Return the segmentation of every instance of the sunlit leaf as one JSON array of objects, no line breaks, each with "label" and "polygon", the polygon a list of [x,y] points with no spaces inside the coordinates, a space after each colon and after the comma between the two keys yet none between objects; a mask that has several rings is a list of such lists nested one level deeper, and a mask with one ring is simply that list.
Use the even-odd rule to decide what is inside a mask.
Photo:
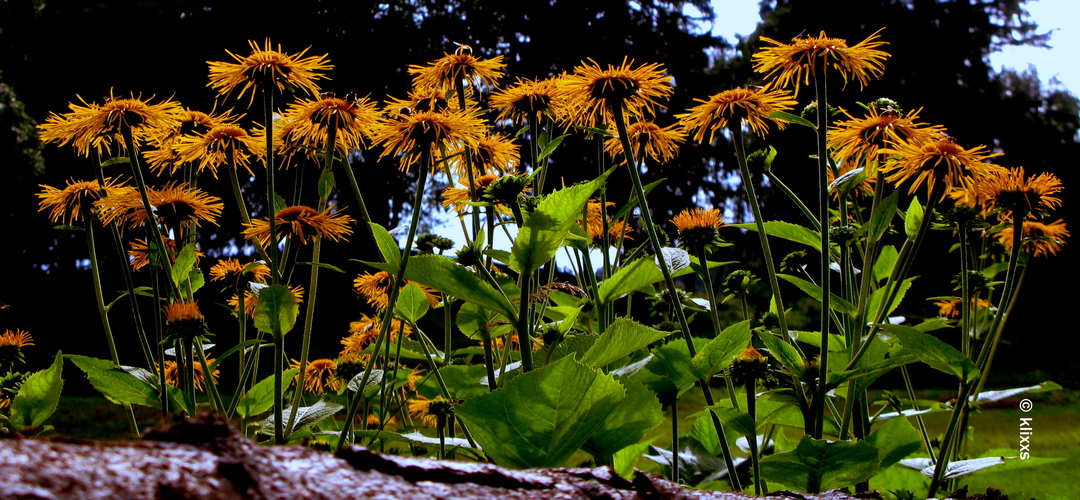
[{"label": "sunlit leaf", "polygon": [[11,402],[11,423],[19,430],[35,429],[41,427],[53,413],[57,407],[64,383],[62,377],[63,354],[57,351],[52,365],[48,368],[31,374],[22,382],[17,393]]}]

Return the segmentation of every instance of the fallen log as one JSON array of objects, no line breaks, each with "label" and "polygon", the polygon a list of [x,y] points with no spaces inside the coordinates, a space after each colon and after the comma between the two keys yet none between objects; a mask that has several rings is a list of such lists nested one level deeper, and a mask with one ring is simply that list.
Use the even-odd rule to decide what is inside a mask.
[{"label": "fallen log", "polygon": [[[360,447],[350,447],[334,455],[299,446],[261,446],[237,433],[227,421],[210,416],[180,422],[166,430],[149,432],[139,441],[107,443],[102,442],[0,438],[0,469],[5,473],[0,485],[0,498],[9,499],[300,499],[413,498],[536,499],[658,499],[743,500],[757,497],[742,494],[688,489],[654,475],[638,472],[631,481],[620,477],[609,468],[512,470],[486,464],[381,455]],[[817,495],[777,492],[770,499],[835,500],[854,499],[836,490]]]}]

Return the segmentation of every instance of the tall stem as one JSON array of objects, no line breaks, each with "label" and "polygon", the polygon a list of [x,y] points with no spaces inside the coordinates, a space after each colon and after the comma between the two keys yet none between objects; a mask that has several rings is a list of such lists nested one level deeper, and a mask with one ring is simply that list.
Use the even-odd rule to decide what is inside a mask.
[{"label": "tall stem", "polygon": [[[264,119],[266,131],[265,143],[266,153],[265,160],[267,183],[267,196],[266,200],[269,222],[269,231],[270,237],[268,266],[271,270],[271,284],[278,284],[280,280],[280,271],[278,267],[278,242],[276,237],[275,182],[275,161],[273,145],[273,77],[272,73],[267,73],[265,85],[263,89]],[[280,370],[280,364],[277,369]]]},{"label": "tall stem", "polygon": [[813,438],[822,439],[824,420],[825,402],[827,390],[827,376],[829,355],[828,344],[830,327],[831,275],[828,199],[828,151],[827,146],[828,112],[826,74],[826,64],[822,64],[814,74],[817,99],[817,144],[819,207],[819,218],[821,222],[820,239],[821,270],[820,285],[822,290],[821,297],[821,344],[818,383],[817,391],[813,400]]}]

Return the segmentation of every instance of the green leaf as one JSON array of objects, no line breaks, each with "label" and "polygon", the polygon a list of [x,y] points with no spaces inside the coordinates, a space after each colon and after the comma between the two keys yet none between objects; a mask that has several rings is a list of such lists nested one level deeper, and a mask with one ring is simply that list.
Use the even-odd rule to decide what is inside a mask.
[{"label": "green leaf", "polygon": [[279,193],[275,192],[273,196],[273,207],[274,215],[285,209],[288,205],[286,201]]},{"label": "green leaf", "polygon": [[287,286],[280,284],[276,284],[263,289],[259,293],[254,315],[254,324],[259,331],[271,334],[275,342],[294,327],[299,310],[299,306],[295,296]]},{"label": "green leaf", "polygon": [[[233,354],[249,347],[265,343],[266,341],[259,339],[252,339],[236,345],[216,357],[213,361],[209,363],[209,373],[217,370],[221,362]],[[209,349],[208,345],[205,349]]]},{"label": "green leaf", "polygon": [[900,461],[921,447],[921,434],[904,418],[894,418],[886,420],[866,438],[866,442],[879,449],[880,468],[885,468]]},{"label": "green leaf", "polygon": [[898,201],[898,195],[899,191],[894,191],[888,196],[880,200],[871,217],[869,228],[869,236],[875,241],[880,239],[891,226],[891,222],[896,213]]},{"label": "green leaf", "polygon": [[[820,250],[820,233],[805,227],[783,221],[767,221],[763,223],[767,235],[777,237],[805,245],[815,250]],[[757,232],[757,223],[741,223],[739,224],[730,224],[729,227],[734,227]]]},{"label": "green leaf", "polygon": [[587,366],[602,368],[608,364],[632,353],[668,336],[671,332],[664,332],[643,325],[625,317],[621,317],[616,319],[583,356],[580,361]]},{"label": "green leaf", "polygon": [[182,248],[171,268],[171,277],[174,284],[179,287],[181,283],[186,281],[192,273],[196,260],[196,251],[194,243],[189,243]]},{"label": "green leaf", "polygon": [[881,248],[881,251],[873,266],[873,280],[880,281],[889,277],[892,272],[893,268],[898,257],[898,253],[895,247],[890,244]]},{"label": "green leaf", "polygon": [[613,169],[609,170],[592,181],[552,192],[543,198],[519,230],[511,250],[510,268],[520,273],[532,273],[553,258],[558,249],[580,217],[583,209],[590,198],[597,189],[602,186]]},{"label": "green leaf", "polygon": [[861,367],[846,371],[830,373],[828,381],[829,385],[834,387],[849,380],[866,377],[868,379],[863,384],[869,383],[895,368],[909,364],[918,360],[915,356],[909,355],[901,355],[884,359],[884,360]]},{"label": "green leaf", "polygon": [[[639,290],[664,279],[661,271],[656,263],[655,256],[646,256],[635,260],[621,267],[613,274],[600,284],[597,298],[602,302],[609,303],[635,291]],[[699,267],[701,262],[695,257],[690,257],[691,265],[678,271],[672,271],[672,277],[678,277],[694,272],[694,267]],[[712,268],[728,264],[728,262],[715,262],[709,261],[707,267]]]},{"label": "green leaf", "polygon": [[401,291],[395,309],[395,314],[399,317],[411,323],[415,323],[421,319],[428,311],[430,304],[424,291],[417,284],[409,282]]},{"label": "green leaf", "polygon": [[937,370],[954,375],[962,382],[972,382],[979,377],[979,370],[973,362],[953,347],[928,334],[907,326],[883,324],[881,328],[894,335],[905,348],[920,360]]},{"label": "green leaf", "polygon": [[707,343],[691,360],[691,371],[697,378],[706,378],[727,368],[734,357],[745,349],[749,344],[752,334],[749,321],[742,321],[726,328],[718,335]]},{"label": "green leaf", "polygon": [[[241,418],[246,419],[260,414],[267,411],[272,407],[274,400],[274,381],[275,377],[272,373],[271,375],[258,382],[241,397],[237,404],[236,409],[237,413]],[[293,379],[299,371],[298,367],[283,372],[281,376],[283,381],[283,385],[287,387],[289,381]]]},{"label": "green leaf", "polygon": [[369,221],[369,223],[377,245],[385,263],[392,264],[393,270],[389,273],[395,274],[400,267],[400,258],[401,250],[397,242],[383,226]]},{"label": "green leaf", "polygon": [[34,373],[27,377],[21,384],[18,392],[11,403],[11,423],[19,430],[38,429],[52,415],[58,404],[63,385],[62,373],[63,357],[61,352],[57,352],[52,365],[48,368]]},{"label": "green leaf", "polygon": [[817,130],[815,124],[797,115],[781,111],[774,111],[767,117],[770,119],[796,124],[808,127],[814,130]]},{"label": "green leaf", "polygon": [[321,262],[296,262],[296,265],[308,265],[340,273],[345,273],[344,270],[336,266],[327,263]]},{"label": "green leaf", "polygon": [[[777,274],[777,277],[793,284],[805,293],[820,303],[822,298],[822,292],[821,287],[810,282],[797,277],[785,274]],[[857,315],[857,308],[849,302],[835,295],[830,293],[830,308],[837,312],[853,317]]]},{"label": "green leaf", "polygon": [[758,336],[769,350],[771,355],[784,366],[787,370],[801,378],[805,375],[806,367],[803,359],[795,347],[789,343],[771,334],[766,333]]},{"label": "green leaf", "polygon": [[517,310],[504,295],[452,259],[437,255],[417,255],[410,258],[406,273],[406,279],[425,285],[465,301],[475,303],[499,313],[512,321],[516,318]]},{"label": "green leaf", "polygon": [[605,457],[613,454],[626,447],[639,442],[646,434],[664,421],[664,414],[660,403],[655,394],[639,382],[627,381],[623,380],[623,385],[626,391],[626,397],[621,400],[583,447],[587,451],[597,457]]},{"label": "green leaf", "polygon": [[912,198],[911,202],[905,216],[905,230],[906,234],[909,239],[915,239],[924,216],[924,210],[916,198]]},{"label": "green leaf", "polygon": [[613,457],[613,467],[619,476],[625,478],[632,478],[638,461],[648,450],[655,437],[648,440],[631,445],[615,453]]},{"label": "green leaf", "polygon": [[[286,432],[290,434],[310,428],[327,418],[335,414],[345,408],[342,405],[322,399],[310,406],[299,408],[293,427]],[[270,415],[268,418],[261,422],[261,431],[268,434],[273,434],[275,421],[274,415]],[[282,420],[287,423],[290,420],[292,408],[285,408],[282,412]]]},{"label": "green leaf", "polygon": [[764,457],[760,463],[761,476],[768,481],[782,484],[804,491],[814,493],[849,486],[872,477],[879,470],[878,449],[863,440],[858,442],[817,440],[805,435],[794,451]]},{"label": "green leaf", "polygon": [[[911,277],[901,282],[893,301],[889,306],[886,312],[886,316],[896,310],[904,298],[915,277]],[[884,295],[888,287],[881,287],[874,291],[869,298],[869,305],[867,310],[875,314],[884,299]]]},{"label": "green leaf", "polygon": [[571,357],[565,357],[540,369],[521,374],[496,391],[470,399],[456,409],[456,414],[469,425],[476,441],[499,465],[517,468],[542,467],[555,467],[563,465],[586,440],[603,425],[605,420],[625,396],[624,387],[611,377],[576,361]]},{"label": "green leaf", "polygon": [[327,200],[329,197],[335,185],[335,178],[332,169],[324,168],[321,172],[318,182],[317,190],[320,200]]},{"label": "green leaf", "polygon": [[[698,378],[691,370],[691,358],[686,343],[682,341],[668,343],[652,350],[653,357],[646,366],[648,371],[662,378],[649,384],[651,389],[659,393],[675,391],[680,394],[694,385]],[[694,338],[695,348],[699,353],[706,344],[707,339]]]},{"label": "green leaf", "polygon": [[102,168],[114,165],[122,164],[126,164],[130,163],[130,159],[127,157],[116,157],[105,161],[100,164]]},{"label": "green leaf", "polygon": [[[537,160],[538,162],[543,160],[553,153],[554,151],[569,134],[563,134],[549,141],[543,142],[541,144],[541,151],[538,156]],[[545,133],[542,137],[546,139],[547,134]]]},{"label": "green leaf", "polygon": [[78,355],[65,355],[64,358],[68,359],[85,372],[92,385],[108,399],[115,404],[138,404],[156,408],[160,408],[157,390],[153,385],[136,377],[123,369],[114,366],[111,361]]}]

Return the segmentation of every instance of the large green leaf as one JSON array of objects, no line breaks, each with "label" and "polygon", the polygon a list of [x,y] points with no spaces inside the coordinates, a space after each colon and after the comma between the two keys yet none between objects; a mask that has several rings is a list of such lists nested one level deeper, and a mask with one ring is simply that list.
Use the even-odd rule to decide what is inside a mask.
[{"label": "large green leaf", "polygon": [[275,340],[280,338],[294,327],[299,310],[298,302],[295,296],[287,286],[280,284],[275,284],[263,289],[259,293],[254,315],[254,324],[259,331],[270,334]]},{"label": "large green leaf", "polygon": [[179,287],[181,282],[186,281],[194,268],[196,261],[196,251],[194,243],[189,243],[182,248],[171,268],[171,277],[174,284]]},{"label": "large green leaf", "polygon": [[882,199],[875,208],[870,220],[869,229],[869,236],[875,240],[879,240],[891,226],[891,221],[896,215],[899,191],[894,191],[892,194]]},{"label": "large green leaf", "polygon": [[898,462],[921,447],[921,434],[904,418],[893,418],[886,420],[866,438],[866,442],[879,449],[880,467],[885,468]]},{"label": "large green leaf", "polygon": [[426,293],[415,283],[408,283],[401,291],[395,308],[395,312],[397,316],[409,322],[414,323],[420,320],[427,312],[430,306]]},{"label": "large green leaf", "polygon": [[[275,376],[272,374],[258,382],[241,397],[237,404],[236,410],[240,417],[246,419],[260,414],[268,410],[272,407],[274,399],[274,380]],[[287,382],[293,379],[299,371],[297,367],[281,373],[282,380]]]},{"label": "large green leaf", "polygon": [[592,181],[555,191],[545,196],[525,221],[514,240],[511,251],[510,268],[520,273],[532,273],[553,258],[574,224],[578,221],[589,199],[598,188],[602,186],[613,170],[609,170]]},{"label": "large green leaf", "polygon": [[928,334],[907,326],[884,324],[881,328],[894,335],[905,348],[920,360],[937,370],[954,375],[963,382],[972,382],[979,377],[980,372],[973,362],[953,347]]},{"label": "large green leaf", "polygon": [[700,378],[705,378],[727,368],[734,357],[745,349],[749,344],[752,334],[749,321],[743,321],[727,327],[718,335],[707,343],[691,360],[691,370],[694,375]]},{"label": "large green leaf", "polygon": [[[806,245],[816,250],[820,250],[820,233],[805,227],[783,221],[767,221],[763,223],[767,235],[777,237]],[[756,223],[741,223],[739,224],[731,224],[728,226],[757,232],[758,228]]]},{"label": "large green leaf", "polygon": [[[777,277],[795,285],[805,293],[819,302],[821,302],[822,296],[822,292],[821,287],[810,282],[797,277],[785,274],[777,274]],[[854,317],[857,313],[857,308],[848,301],[830,293],[830,308],[838,312]]]},{"label": "large green leaf", "polygon": [[625,396],[624,387],[611,376],[578,362],[571,357],[565,357],[542,368],[518,376],[496,391],[469,400],[456,409],[456,414],[468,424],[477,443],[500,465],[520,468],[561,466],[597,430]]},{"label": "large green leaf", "polygon": [[849,486],[868,479],[879,470],[879,450],[865,441],[850,442],[842,441],[815,440],[805,435],[794,451],[765,457],[761,460],[760,467],[762,477],[768,481],[783,484],[796,489],[812,493]]},{"label": "large green leaf", "polygon": [[801,378],[805,375],[806,369],[805,362],[796,348],[792,345],[771,334],[766,333],[758,336],[769,350],[771,355],[785,367],[790,372]]},{"label": "large green leaf", "polygon": [[136,404],[160,408],[157,390],[153,385],[120,368],[114,366],[111,361],[78,355],[65,355],[64,358],[68,359],[85,372],[92,385],[108,399],[112,402],[118,404]]},{"label": "large green leaf", "polygon": [[[900,283],[899,288],[892,302],[886,311],[886,315],[890,314],[897,309],[904,298],[913,281],[917,277],[911,277]],[[884,299],[884,295],[888,287],[881,287],[873,292],[869,299],[869,304],[867,310],[874,314],[878,309]]]},{"label": "large green leaf", "polygon": [[397,242],[383,226],[369,221],[369,223],[377,245],[385,263],[389,264],[392,270],[387,271],[394,275],[400,267],[400,258],[401,250]]},{"label": "large green leaf", "polygon": [[[607,303],[620,298],[625,295],[665,279],[653,256],[647,256],[635,260],[621,267],[613,274],[600,284],[598,291],[598,300]],[[696,257],[690,256],[691,265],[676,271],[672,269],[672,276],[676,277],[692,273],[695,267],[700,267],[700,262]],[[728,262],[718,262],[708,261],[708,268],[712,268],[728,264]]]},{"label": "large green leaf", "polygon": [[49,368],[33,373],[22,382],[18,392],[11,403],[11,423],[19,430],[35,429],[41,427],[56,409],[63,385],[62,372],[63,358],[61,353],[57,352],[53,363]]},{"label": "large green leaf", "polygon": [[[645,365],[648,371],[660,377],[658,379],[645,381],[646,385],[658,393],[676,391],[680,394],[694,385],[698,378],[691,369],[691,357],[686,343],[682,341],[674,341],[652,350],[652,359]],[[695,350],[699,352],[704,348],[708,341],[702,338],[694,338]]]},{"label": "large green leaf", "polygon": [[417,255],[410,258],[406,274],[406,279],[431,287],[444,293],[482,306],[498,312],[513,322],[516,317],[517,310],[504,295],[452,259],[438,255]]},{"label": "large green leaf", "polygon": [[616,452],[641,440],[646,434],[664,421],[664,414],[660,403],[655,394],[639,382],[623,381],[627,396],[622,399],[585,444],[584,449],[596,456],[603,457],[612,455]]},{"label": "large green leaf", "polygon": [[619,317],[609,327],[592,345],[581,358],[581,362],[589,366],[601,368],[612,362],[632,353],[668,336],[671,332],[664,332],[646,326],[624,317]]}]

